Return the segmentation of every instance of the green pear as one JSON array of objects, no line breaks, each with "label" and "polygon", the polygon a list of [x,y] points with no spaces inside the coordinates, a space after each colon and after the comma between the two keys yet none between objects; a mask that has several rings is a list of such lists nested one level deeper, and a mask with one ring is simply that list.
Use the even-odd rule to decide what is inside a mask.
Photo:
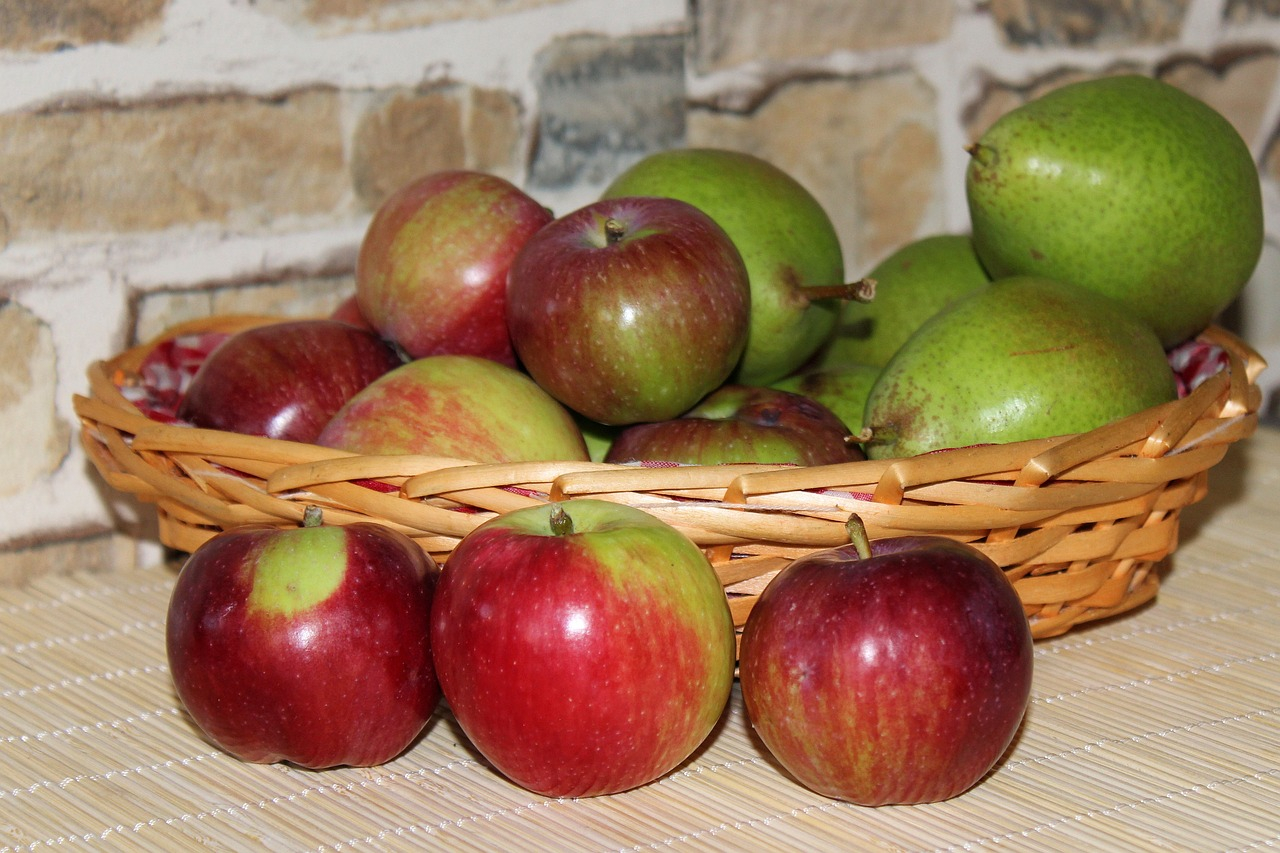
[{"label": "green pear", "polygon": [[859,433],[862,427],[865,405],[870,389],[881,371],[878,366],[850,364],[843,367],[812,370],[791,376],[773,383],[772,388],[806,396],[824,405],[838,416],[853,434]]},{"label": "green pear", "polygon": [[1044,278],[1021,276],[1002,279],[955,302],[923,324],[884,367],[868,395],[863,426],[872,434],[864,446],[870,459],[910,456],[939,449],[987,443],[1001,443],[1087,431],[1176,397],[1175,379],[1159,340],[1148,325],[1127,313],[1117,302],[1092,291]]},{"label": "green pear", "polygon": [[713,148],[669,149],[648,155],[619,175],[604,191],[603,197],[642,196],[673,197],[696,206],[713,218],[729,235],[746,263],[751,289],[751,318],[745,351],[731,382],[764,386],[790,373],[804,363],[833,332],[842,301],[832,295],[845,293],[842,249],[835,228],[823,207],[798,181],[773,164],[747,153]]},{"label": "green pear", "polygon": [[1230,122],[1205,103],[1166,83],[1140,76],[1117,76],[1078,82],[1052,91],[1005,114],[971,147],[965,185],[977,255],[994,278],[1026,273],[1071,282],[1112,297],[1154,328],[1166,348],[1197,334],[1240,293],[1258,262],[1263,241],[1263,217],[1259,175],[1248,148]]},{"label": "green pear", "polygon": [[883,366],[913,331],[927,319],[958,298],[991,282],[967,234],[937,234],[913,241],[903,246],[873,268],[867,277],[875,281],[875,297],[869,302],[849,301],[844,304],[838,326],[812,366],[825,369],[850,364]]}]

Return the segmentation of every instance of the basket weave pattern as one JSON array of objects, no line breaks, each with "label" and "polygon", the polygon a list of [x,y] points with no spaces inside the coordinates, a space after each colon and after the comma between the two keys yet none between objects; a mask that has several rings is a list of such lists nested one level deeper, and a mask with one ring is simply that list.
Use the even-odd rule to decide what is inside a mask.
[{"label": "basket weave pattern", "polygon": [[[1256,428],[1261,396],[1256,380],[1266,364],[1245,342],[1214,326],[1200,337],[1225,349],[1230,365],[1182,398],[1083,434],[943,451],[905,459],[856,462],[805,468],[771,465],[645,467],[579,462],[473,464],[462,460],[415,456],[363,456],[307,444],[163,424],[149,419],[121,394],[118,383],[129,380],[156,341],[89,366],[89,396],[74,397],[84,448],[110,487],[156,505],[163,544],[188,553],[221,530],[247,523],[296,526],[308,504],[321,506],[327,523],[374,521],[399,529],[441,562],[465,534],[493,515],[547,501],[591,497],[632,504],[674,525],[706,551],[726,590],[736,623],[740,628],[761,590],[788,561],[804,553],[847,543],[847,516],[858,513],[872,538],[939,533],[972,544],[992,558],[1015,584],[1036,638],[1062,634],[1079,624],[1132,609],[1156,596],[1159,564],[1176,547],[1179,510],[1205,496],[1209,469]],[[214,317],[171,330],[166,336],[198,331],[235,331],[273,318]]]}]

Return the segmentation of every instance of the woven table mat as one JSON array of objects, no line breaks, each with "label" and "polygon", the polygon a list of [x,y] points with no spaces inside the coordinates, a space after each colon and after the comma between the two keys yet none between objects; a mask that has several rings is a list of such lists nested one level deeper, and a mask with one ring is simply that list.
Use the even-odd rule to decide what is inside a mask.
[{"label": "woven table mat", "polygon": [[173,575],[165,570],[46,578],[17,589],[0,589],[0,852],[66,845],[113,849],[391,850],[413,848],[530,850],[695,849],[954,849],[1008,842],[1018,849],[1126,849],[1237,850],[1280,842],[1280,532],[1276,495],[1280,488],[1280,432],[1263,430],[1234,449],[1212,475],[1209,497],[1184,514],[1182,537],[1157,600],[1141,610],[1037,643],[1032,708],[1007,760],[978,787],[948,803],[871,809],[830,801],[795,784],[774,765],[751,735],[737,691],[719,730],[689,763],[656,783],[625,794],[579,801],[538,798],[506,782],[471,751],[448,713],[438,714],[421,740],[400,758],[382,767],[315,772],[238,763],[204,742],[176,702],[165,661],[162,624]]}]

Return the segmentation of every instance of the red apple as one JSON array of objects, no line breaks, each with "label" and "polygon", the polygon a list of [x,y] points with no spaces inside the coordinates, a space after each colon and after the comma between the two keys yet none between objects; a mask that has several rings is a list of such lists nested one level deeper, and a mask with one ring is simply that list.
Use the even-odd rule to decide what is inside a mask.
[{"label": "red apple", "polygon": [[327,422],[355,393],[403,362],[394,349],[373,333],[334,319],[315,319],[275,323],[243,330],[229,337],[212,352],[196,372],[176,411],[179,418],[195,426],[304,442],[313,442]]},{"label": "red apple", "polygon": [[740,677],[744,702],[753,727],[773,755],[797,780],[820,794],[864,805],[936,802],[956,796],[978,783],[1002,756],[1015,735],[1029,703],[1032,674],[1032,637],[1018,594],[998,566],[972,546],[939,537],[917,536],[877,540],[869,548],[859,521],[850,522],[853,544],[798,557],[768,585],[747,619],[740,644]]},{"label": "red apple", "polygon": [[585,441],[571,414],[522,372],[479,356],[442,355],[416,359],[382,376],[352,398],[326,425],[315,443],[368,455],[421,454],[481,462],[557,460],[587,460]]},{"label": "red apple", "polygon": [[372,326],[415,358],[438,354],[473,354],[514,366],[514,357],[505,321],[506,282],[512,261],[529,237],[553,218],[547,209],[509,181],[482,172],[456,170],[431,173],[402,187],[382,204],[373,218],[360,247],[356,272],[356,291],[360,311]]},{"label": "red apple", "polygon": [[612,425],[669,419],[682,413],[725,380],[737,363],[746,343],[751,294],[742,258],[727,235],[710,217],[683,201],[654,198],[620,198],[596,202],[551,223],[529,239],[512,266],[507,295],[508,322],[518,357],[533,378],[564,404],[594,421]]},{"label": "red apple", "polygon": [[338,320],[360,328],[372,331],[373,329],[360,311],[356,295],[352,294],[341,301],[329,315],[330,319]]},{"label": "red apple", "polygon": [[725,709],[733,682],[735,647],[733,623],[721,585],[704,554],[679,531],[639,509],[593,499],[583,499],[517,510],[484,523],[465,537],[447,561],[432,610],[432,643],[442,691],[464,733],[488,760],[513,782],[544,796],[573,797],[614,793],[646,784],[679,765],[704,741]]},{"label": "red apple", "polygon": [[615,463],[658,460],[700,465],[748,462],[811,465],[856,461],[864,458],[843,422],[827,408],[808,397],[775,389],[726,384],[681,417],[670,420],[626,427],[613,440],[604,461]]},{"label": "red apple", "polygon": [[195,722],[216,746],[245,761],[259,763],[287,762],[314,769],[343,765],[368,766],[387,762],[407,748],[432,716],[440,696],[431,658],[429,616],[437,574],[435,564],[410,538],[380,525],[360,523],[344,527],[314,526],[314,522],[297,530],[250,526],[228,530],[210,539],[190,556],[178,577],[168,609],[166,638],[169,666],[179,698]]}]

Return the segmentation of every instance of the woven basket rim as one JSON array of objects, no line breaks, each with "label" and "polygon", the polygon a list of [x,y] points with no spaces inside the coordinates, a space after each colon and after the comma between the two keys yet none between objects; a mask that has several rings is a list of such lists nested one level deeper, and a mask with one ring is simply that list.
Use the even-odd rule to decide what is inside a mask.
[{"label": "woven basket rim", "polygon": [[[89,395],[73,397],[88,457],[111,487],[157,505],[164,545],[189,552],[221,529],[245,523],[297,524],[307,503],[321,505],[330,524],[377,520],[411,536],[440,561],[469,530],[498,513],[546,501],[596,497],[636,505],[673,524],[706,551],[726,587],[739,626],[771,576],[794,556],[847,542],[844,521],[856,510],[873,538],[921,533],[943,535],[975,545],[1001,566],[1019,591],[1036,637],[1057,635],[1085,622],[1133,609],[1156,595],[1160,562],[1175,549],[1179,511],[1205,495],[1208,471],[1233,444],[1255,431],[1262,394],[1256,382],[1267,362],[1242,339],[1215,325],[1198,336],[1226,352],[1229,366],[1183,397],[1085,433],[945,450],[913,457],[812,466],[750,465],[654,467],[575,461],[485,464],[422,456],[364,456],[307,444],[152,422],[118,388],[156,345],[181,335],[211,331],[231,332],[287,319],[263,315],[217,315],[186,322],[88,367]],[[367,488],[371,481],[394,492]]]}]

